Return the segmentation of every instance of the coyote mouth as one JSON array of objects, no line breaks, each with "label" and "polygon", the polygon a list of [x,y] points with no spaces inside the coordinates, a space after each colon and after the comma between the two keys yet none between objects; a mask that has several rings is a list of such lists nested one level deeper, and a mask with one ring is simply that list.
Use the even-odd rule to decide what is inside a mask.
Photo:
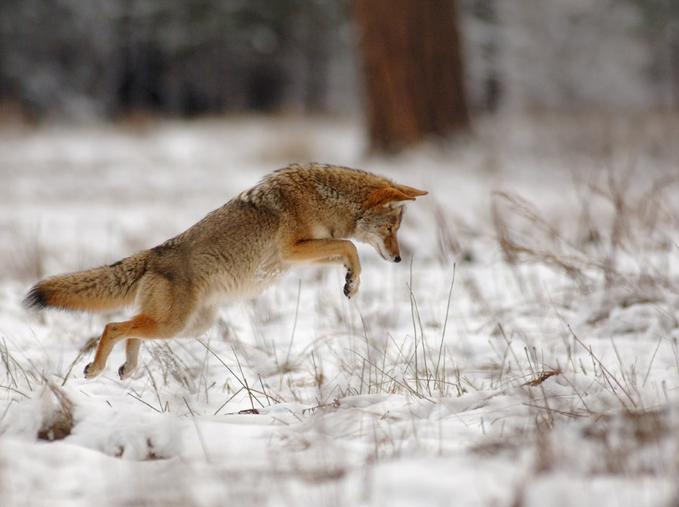
[{"label": "coyote mouth", "polygon": [[385,249],[382,243],[378,241],[372,244],[382,258],[387,261],[393,261],[393,256],[388,254]]}]

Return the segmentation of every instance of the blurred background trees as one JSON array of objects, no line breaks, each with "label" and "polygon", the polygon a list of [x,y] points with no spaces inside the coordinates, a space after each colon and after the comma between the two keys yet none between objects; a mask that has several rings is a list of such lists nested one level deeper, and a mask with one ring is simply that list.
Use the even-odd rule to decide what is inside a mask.
[{"label": "blurred background trees", "polygon": [[454,6],[452,0],[277,0],[231,0],[227,2],[204,0],[3,0],[0,6],[0,105],[17,109],[28,119],[113,119],[137,112],[185,117],[230,112],[280,112],[366,114],[372,144],[379,149],[398,148],[421,139],[425,133],[443,134],[464,129],[466,116],[511,111],[676,109],[679,105],[679,3],[674,0],[582,0],[574,3],[555,0],[458,0]]},{"label": "blurred background trees", "polygon": [[341,107],[342,93],[327,97],[334,86],[329,80],[342,81],[347,74],[341,48],[348,45],[348,20],[343,3],[327,0],[288,0],[273,2],[266,0],[234,0],[225,2],[199,0],[3,0],[0,10],[0,93],[4,98],[19,101],[27,111],[39,117],[52,114],[112,117],[130,112],[147,111],[185,116],[230,111],[276,111],[288,108],[315,111]]}]

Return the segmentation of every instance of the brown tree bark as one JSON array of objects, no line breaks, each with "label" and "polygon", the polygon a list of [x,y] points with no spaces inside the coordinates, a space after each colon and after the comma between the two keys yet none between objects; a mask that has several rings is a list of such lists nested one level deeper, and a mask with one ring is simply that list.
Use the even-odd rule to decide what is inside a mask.
[{"label": "brown tree bark", "polygon": [[462,55],[454,0],[354,0],[353,6],[359,32],[359,45],[364,72],[368,132],[371,149],[379,151],[395,151],[431,136],[445,136],[468,128],[469,119],[464,90]]}]

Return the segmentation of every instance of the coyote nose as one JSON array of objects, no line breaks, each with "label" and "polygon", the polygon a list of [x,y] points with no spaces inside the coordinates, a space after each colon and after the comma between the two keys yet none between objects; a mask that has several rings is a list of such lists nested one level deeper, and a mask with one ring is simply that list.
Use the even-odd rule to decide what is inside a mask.
[{"label": "coyote nose", "polygon": [[401,261],[401,257],[400,256],[396,256],[394,259],[394,262],[399,263]]}]

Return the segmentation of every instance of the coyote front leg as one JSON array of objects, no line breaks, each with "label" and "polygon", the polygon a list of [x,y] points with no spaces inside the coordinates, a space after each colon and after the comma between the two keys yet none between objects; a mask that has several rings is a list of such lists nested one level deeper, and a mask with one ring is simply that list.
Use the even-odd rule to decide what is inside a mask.
[{"label": "coyote front leg", "polygon": [[356,247],[352,242],[347,240],[325,239],[313,239],[309,240],[303,240],[291,245],[284,250],[283,255],[284,260],[291,262],[322,262],[343,263],[347,270],[346,281],[343,290],[346,297],[350,298],[355,295],[358,291],[360,280],[361,267]]}]

